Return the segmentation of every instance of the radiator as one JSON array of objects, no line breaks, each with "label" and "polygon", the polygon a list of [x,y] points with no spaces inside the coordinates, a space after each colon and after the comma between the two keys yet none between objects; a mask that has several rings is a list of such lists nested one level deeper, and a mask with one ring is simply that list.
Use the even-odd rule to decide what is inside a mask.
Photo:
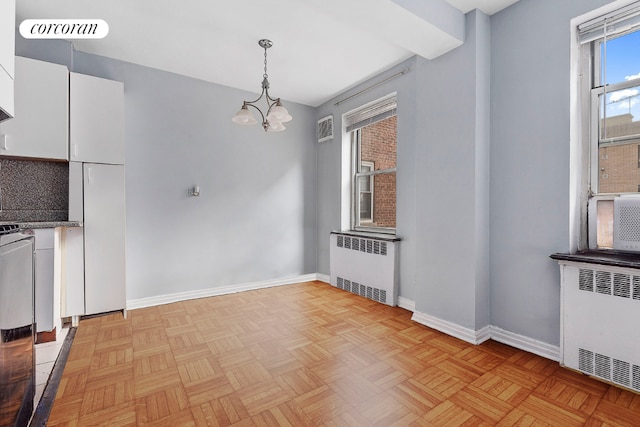
[{"label": "radiator", "polygon": [[635,391],[640,391],[640,270],[626,268],[587,264],[563,264],[562,269],[562,336],[561,363],[567,367]]},{"label": "radiator", "polygon": [[383,239],[368,237],[362,237],[334,232],[330,236],[330,281],[333,286],[391,306],[397,305],[398,289],[398,277],[399,239],[395,238]]}]

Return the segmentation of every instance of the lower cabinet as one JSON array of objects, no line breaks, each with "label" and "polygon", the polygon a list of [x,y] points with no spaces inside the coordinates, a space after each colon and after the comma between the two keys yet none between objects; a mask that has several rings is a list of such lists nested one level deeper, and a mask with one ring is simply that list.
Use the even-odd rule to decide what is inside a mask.
[{"label": "lower cabinet", "polygon": [[71,227],[62,229],[62,245],[63,251],[62,260],[64,266],[63,271],[61,295],[61,316],[76,318],[81,315],[85,315],[84,298],[84,231],[83,227]]},{"label": "lower cabinet", "polygon": [[36,328],[37,332],[45,332],[54,330],[54,288],[55,284],[54,275],[54,229],[52,228],[34,230],[36,258],[35,285],[35,314]]},{"label": "lower cabinet", "polygon": [[82,221],[84,226],[77,229],[67,229],[65,233],[65,253],[66,275],[64,294],[65,300],[63,306],[64,316],[74,316],[100,313],[126,309],[125,268],[125,196],[124,165],[116,165],[70,162],[70,204],[69,219]]}]

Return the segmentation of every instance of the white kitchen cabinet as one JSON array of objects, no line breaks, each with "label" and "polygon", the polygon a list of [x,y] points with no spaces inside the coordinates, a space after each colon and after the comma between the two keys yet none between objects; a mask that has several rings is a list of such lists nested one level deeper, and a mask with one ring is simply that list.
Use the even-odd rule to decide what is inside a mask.
[{"label": "white kitchen cabinet", "polygon": [[124,165],[84,164],[84,221],[85,285],[85,314],[91,314],[124,309],[126,304],[125,273],[125,182]]},{"label": "white kitchen cabinet", "polygon": [[[77,220],[81,217],[83,221],[83,227],[77,230],[67,229],[65,241],[66,276],[64,294],[65,301],[63,311],[65,316],[74,316],[99,313],[126,309],[125,236],[125,188],[124,165],[117,165],[70,162],[70,219]],[[77,184],[78,179],[82,181],[82,185]],[[82,212],[78,211],[80,205]]]},{"label": "white kitchen cabinet", "polygon": [[69,123],[70,131],[70,160],[95,163],[118,164],[124,164],[125,153],[124,146],[124,87],[123,83],[76,73],[70,73],[70,119]]},{"label": "white kitchen cabinet", "polygon": [[54,329],[54,266],[54,229],[52,228],[34,230],[36,259],[35,284],[35,319],[37,326],[37,332],[50,331]]},{"label": "white kitchen cabinet", "polygon": [[14,116],[14,62],[15,40],[15,0],[2,0],[0,3],[0,121],[8,118]]},{"label": "white kitchen cabinet", "polygon": [[62,262],[64,266],[61,289],[61,317],[71,317],[77,320],[78,317],[85,314],[84,293],[84,232],[83,227],[67,227],[62,229]]},{"label": "white kitchen cabinet", "polygon": [[0,124],[0,155],[64,160],[68,160],[68,92],[69,88],[68,73],[66,66],[20,57],[15,57],[15,117]]}]

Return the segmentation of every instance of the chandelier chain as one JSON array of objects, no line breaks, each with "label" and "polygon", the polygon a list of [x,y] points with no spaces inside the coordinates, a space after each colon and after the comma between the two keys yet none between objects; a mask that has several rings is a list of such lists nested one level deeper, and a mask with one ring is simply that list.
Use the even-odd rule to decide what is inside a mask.
[{"label": "chandelier chain", "polygon": [[267,70],[267,49],[265,46],[264,51],[264,73],[263,77],[266,78],[268,77]]}]

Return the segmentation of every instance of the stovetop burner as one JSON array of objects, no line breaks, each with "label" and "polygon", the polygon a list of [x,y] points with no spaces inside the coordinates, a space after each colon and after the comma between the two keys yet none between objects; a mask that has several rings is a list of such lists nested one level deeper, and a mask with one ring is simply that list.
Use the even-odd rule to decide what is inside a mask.
[{"label": "stovetop burner", "polygon": [[3,224],[1,225],[0,226],[0,235],[2,235],[14,233],[19,231],[21,227],[17,224]]}]

